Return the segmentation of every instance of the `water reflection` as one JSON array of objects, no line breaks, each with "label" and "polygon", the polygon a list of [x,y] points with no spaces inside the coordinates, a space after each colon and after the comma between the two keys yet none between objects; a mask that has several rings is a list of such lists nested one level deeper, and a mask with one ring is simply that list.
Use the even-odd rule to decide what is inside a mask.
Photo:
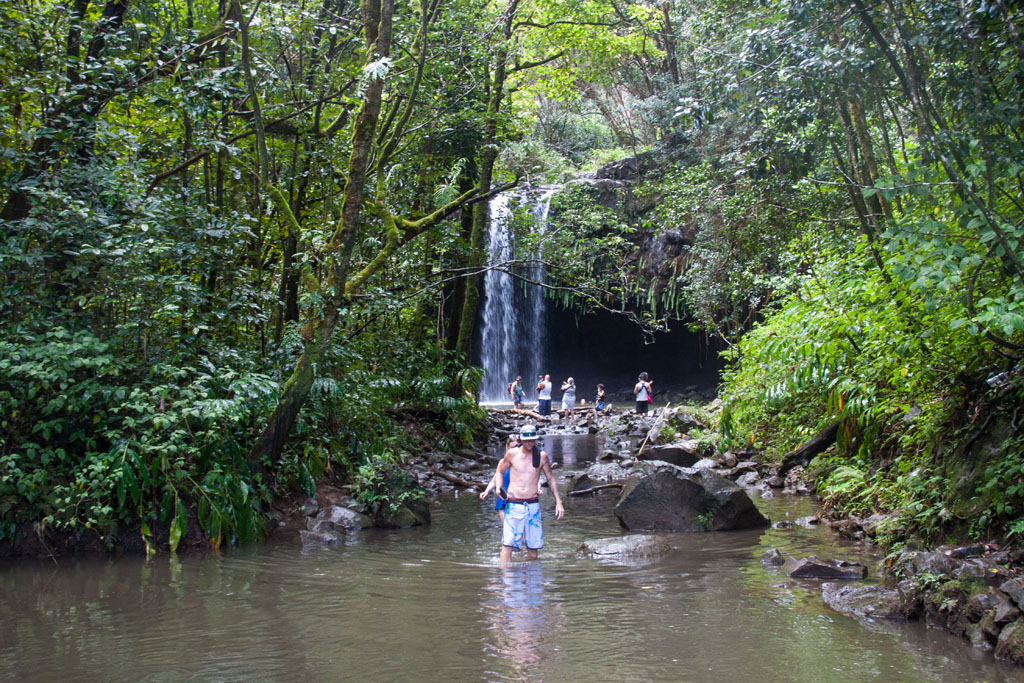
[{"label": "water reflection", "polygon": [[498,665],[497,670],[487,673],[499,680],[521,681],[542,678],[542,672],[548,669],[543,665],[557,646],[557,633],[565,621],[557,602],[548,595],[543,565],[540,561],[507,564],[497,570],[485,588],[485,599],[482,607],[489,617],[489,631],[493,640],[487,649]]}]

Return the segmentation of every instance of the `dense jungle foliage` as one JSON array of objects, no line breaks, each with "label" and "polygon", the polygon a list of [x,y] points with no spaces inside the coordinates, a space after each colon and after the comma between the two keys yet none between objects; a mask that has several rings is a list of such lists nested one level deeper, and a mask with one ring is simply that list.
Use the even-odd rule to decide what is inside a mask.
[{"label": "dense jungle foliage", "polygon": [[[192,524],[214,544],[261,537],[272,497],[305,489],[326,473],[371,482],[412,448],[465,444],[479,424],[472,359],[489,196],[515,184],[549,182],[631,155],[642,161],[625,216],[567,193],[559,229],[526,251],[540,247],[555,276],[553,295],[623,310],[650,327],[684,319],[724,345],[731,364],[722,387],[724,440],[780,454],[839,419],[839,443],[813,464],[827,503],[841,513],[896,512],[885,525],[891,541],[959,534],[1022,536],[1024,451],[1018,431],[1024,347],[1023,12],[1010,3],[919,0],[852,1],[420,0],[396,6],[392,0],[181,0],[0,0],[0,202],[0,542],[26,527],[116,540],[118,531],[138,527],[149,544],[166,537],[172,550]],[[668,264],[644,262],[642,247],[662,239],[685,245]]]},{"label": "dense jungle foliage", "polygon": [[0,100],[0,202],[0,542],[27,525],[39,535],[49,529],[116,542],[118,530],[140,529],[148,545],[166,538],[172,551],[195,523],[214,544],[261,537],[268,502],[277,495],[306,490],[324,473],[353,478],[362,489],[411,448],[454,448],[469,441],[481,415],[472,395],[480,374],[470,367],[487,205],[497,166],[506,187],[518,174],[498,154],[523,128],[542,93],[556,97],[642,46],[645,8],[594,2],[473,2],[426,0],[397,6],[390,0],[263,1],[5,0],[0,4],[2,96]]}]

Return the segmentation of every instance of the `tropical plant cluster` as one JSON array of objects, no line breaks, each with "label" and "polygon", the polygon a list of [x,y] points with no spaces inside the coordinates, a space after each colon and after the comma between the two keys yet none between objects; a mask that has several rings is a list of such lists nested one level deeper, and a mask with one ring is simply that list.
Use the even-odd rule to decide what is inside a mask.
[{"label": "tropical plant cluster", "polygon": [[753,445],[780,455],[838,420],[838,444],[811,467],[827,504],[839,514],[888,514],[881,536],[892,543],[971,536],[1021,541],[1024,488],[1012,478],[1021,471],[1020,413],[1024,351],[1024,168],[1023,164],[1024,14],[1013,4],[894,0],[876,4],[786,0],[765,5],[734,3],[676,7],[680,64],[687,64],[673,123],[690,156],[649,185],[665,199],[655,223],[696,226],[681,277],[691,316],[728,343],[722,427],[728,443]]}]

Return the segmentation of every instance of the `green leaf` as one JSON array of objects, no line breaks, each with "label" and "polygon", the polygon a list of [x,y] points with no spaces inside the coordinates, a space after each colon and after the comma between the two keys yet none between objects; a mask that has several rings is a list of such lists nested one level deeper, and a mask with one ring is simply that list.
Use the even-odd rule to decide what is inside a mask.
[{"label": "green leaf", "polygon": [[169,548],[171,552],[175,552],[180,541],[183,531],[183,525],[180,516],[175,516],[170,525],[169,540]]}]

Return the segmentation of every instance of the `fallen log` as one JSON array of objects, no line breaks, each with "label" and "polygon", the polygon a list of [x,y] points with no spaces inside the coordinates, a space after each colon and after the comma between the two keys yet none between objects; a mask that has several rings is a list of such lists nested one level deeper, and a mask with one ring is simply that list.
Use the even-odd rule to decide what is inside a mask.
[{"label": "fallen log", "polygon": [[466,488],[472,488],[478,485],[468,481],[456,476],[443,471],[436,467],[428,468],[428,472],[429,472],[459,486]]},{"label": "fallen log", "polygon": [[511,414],[530,417],[537,420],[543,420],[547,418],[534,411],[518,409],[505,409],[489,408],[488,410],[493,413],[504,414]]},{"label": "fallen log", "polygon": [[813,458],[835,443],[840,424],[838,420],[831,423],[808,441],[796,449],[784,455],[781,466],[778,471],[778,476],[784,476],[790,470],[799,465],[806,467]]},{"label": "fallen log", "polygon": [[593,493],[599,490],[610,488],[621,488],[625,485],[621,483],[610,483],[594,486],[589,488],[576,491],[571,491],[567,494],[571,496],[576,496]]}]

